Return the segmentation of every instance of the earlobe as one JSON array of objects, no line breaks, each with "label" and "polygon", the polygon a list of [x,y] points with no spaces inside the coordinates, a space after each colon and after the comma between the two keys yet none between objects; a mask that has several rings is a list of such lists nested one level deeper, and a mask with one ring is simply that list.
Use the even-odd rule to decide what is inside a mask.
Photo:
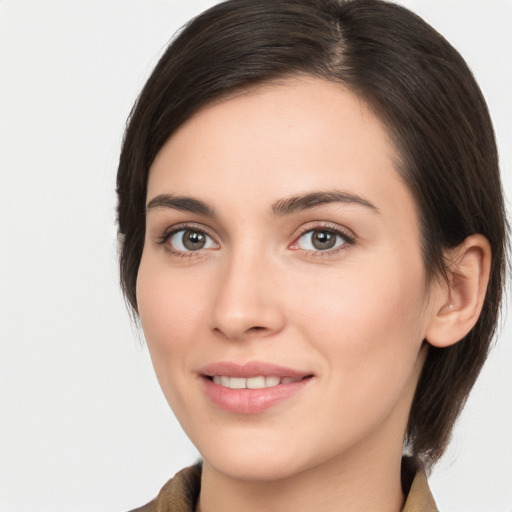
[{"label": "earlobe", "polygon": [[477,321],[482,309],[489,279],[491,260],[491,251],[489,242],[483,235],[475,234],[465,239],[461,244],[447,253],[446,258],[448,270],[448,280],[440,284],[434,292],[434,310],[426,331],[425,339],[430,344],[440,348],[452,345],[462,339],[473,327]]}]

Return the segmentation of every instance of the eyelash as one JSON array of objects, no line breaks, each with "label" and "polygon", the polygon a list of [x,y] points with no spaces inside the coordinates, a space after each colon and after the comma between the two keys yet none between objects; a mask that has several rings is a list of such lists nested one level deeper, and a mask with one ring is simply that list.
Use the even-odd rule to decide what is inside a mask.
[{"label": "eyelash", "polygon": [[[356,237],[341,228],[338,225],[329,223],[319,225],[310,223],[302,227],[291,245],[292,250],[301,251],[308,254],[308,257],[312,257],[316,258],[321,257],[327,257],[331,256],[356,244]],[[297,248],[293,248],[293,246],[298,244],[299,240],[306,234],[316,232],[323,232],[321,231],[330,233],[343,239],[344,243],[331,249],[321,250],[309,250]]]},{"label": "eyelash", "polygon": [[[328,257],[342,250],[346,250],[348,246],[356,245],[356,237],[339,227],[338,225],[329,223],[319,225],[310,223],[302,227],[292,243],[289,247],[293,250],[307,253],[309,257]],[[202,250],[192,251],[183,251],[174,249],[171,245],[167,243],[173,236],[181,231],[190,231],[203,234],[218,244],[210,234],[204,228],[194,224],[180,224],[167,230],[157,238],[156,244],[161,245],[166,245],[167,250],[175,256],[183,258],[198,257],[203,252]],[[340,246],[324,250],[311,250],[296,248],[292,247],[306,234],[316,232],[328,232],[342,238],[344,242]]]},{"label": "eyelash", "polygon": [[214,238],[203,228],[194,224],[181,224],[177,226],[174,226],[170,229],[166,230],[161,236],[159,236],[156,242],[159,245],[165,245],[167,250],[174,256],[185,258],[198,257],[202,251],[201,250],[195,251],[183,251],[174,249],[171,245],[167,243],[174,235],[182,231],[190,231],[203,234],[214,241]]}]

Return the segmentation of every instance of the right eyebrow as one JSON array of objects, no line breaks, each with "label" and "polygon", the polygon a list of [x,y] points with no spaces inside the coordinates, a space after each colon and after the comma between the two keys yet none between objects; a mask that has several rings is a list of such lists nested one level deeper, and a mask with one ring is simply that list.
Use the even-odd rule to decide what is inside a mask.
[{"label": "right eyebrow", "polygon": [[146,206],[146,212],[160,208],[167,208],[187,212],[200,214],[209,217],[215,216],[215,211],[211,206],[201,200],[185,196],[178,196],[170,194],[160,194],[150,200]]}]

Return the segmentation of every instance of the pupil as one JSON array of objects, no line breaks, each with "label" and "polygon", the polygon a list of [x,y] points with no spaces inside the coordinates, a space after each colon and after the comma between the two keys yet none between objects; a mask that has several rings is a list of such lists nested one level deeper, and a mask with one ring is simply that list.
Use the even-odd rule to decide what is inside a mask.
[{"label": "pupil", "polygon": [[336,240],[336,236],[332,232],[326,231],[317,231],[313,233],[312,242],[313,246],[317,249],[322,250],[326,250],[334,247]]},{"label": "pupil", "polygon": [[186,231],[183,236],[183,244],[187,249],[192,250],[198,250],[203,248],[205,244],[205,236],[203,233],[192,231]]}]

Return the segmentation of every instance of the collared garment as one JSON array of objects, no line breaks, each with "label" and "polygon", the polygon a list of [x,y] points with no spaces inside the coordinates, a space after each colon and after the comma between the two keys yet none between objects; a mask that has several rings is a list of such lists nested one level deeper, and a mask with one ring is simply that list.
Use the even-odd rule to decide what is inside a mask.
[{"label": "collared garment", "polygon": [[[186,468],[177,473],[174,477],[165,484],[157,497],[145,506],[133,510],[130,512],[194,512],[199,494],[201,478],[201,464]],[[401,512],[439,512],[429,488],[427,478],[424,471],[421,469],[416,469],[409,489],[404,507]],[[402,467],[403,471],[406,467],[415,467],[407,462]]]}]

